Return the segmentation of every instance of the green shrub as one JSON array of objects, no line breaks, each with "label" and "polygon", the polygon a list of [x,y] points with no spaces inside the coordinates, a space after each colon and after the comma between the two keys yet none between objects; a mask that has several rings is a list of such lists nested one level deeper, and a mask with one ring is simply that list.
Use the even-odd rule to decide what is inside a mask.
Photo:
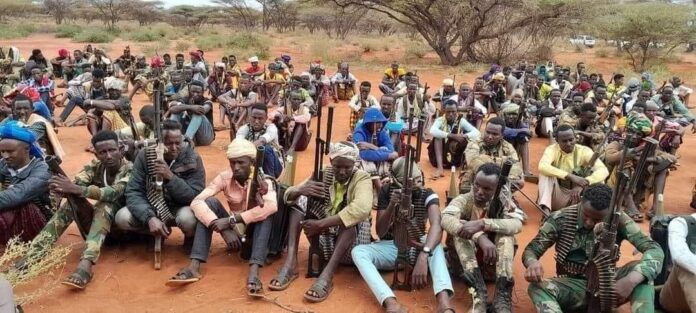
[{"label": "green shrub", "polygon": [[12,24],[0,24],[0,39],[10,39],[26,37],[35,32],[36,32],[36,28],[34,25],[22,23],[16,23]]},{"label": "green shrub", "polygon": [[165,24],[161,23],[150,26],[138,28],[138,29],[133,31],[129,33],[128,39],[138,42],[144,42],[157,41],[161,39],[173,39],[175,32],[172,26]]},{"label": "green shrub", "polygon": [[601,58],[605,58],[609,56],[609,51],[608,51],[605,49],[597,49],[594,54],[595,54],[596,57]]},{"label": "green shrub", "polygon": [[190,42],[184,41],[177,41],[175,45],[175,50],[178,52],[184,52],[188,51],[191,45]]},{"label": "green shrub", "polygon": [[55,33],[55,37],[58,38],[73,38],[83,30],[83,27],[73,24],[61,24],[63,25],[58,25]]},{"label": "green shrub", "polygon": [[108,43],[114,41],[114,34],[103,29],[97,28],[89,28],[85,29],[78,34],[73,37],[74,41],[82,43]]},{"label": "green shrub", "polygon": [[238,33],[240,34],[228,35],[218,35],[200,36],[195,39],[195,43],[198,48],[203,50],[222,49],[229,51],[241,57],[255,55],[262,59],[268,59],[270,56],[270,40],[257,34],[249,33]]}]

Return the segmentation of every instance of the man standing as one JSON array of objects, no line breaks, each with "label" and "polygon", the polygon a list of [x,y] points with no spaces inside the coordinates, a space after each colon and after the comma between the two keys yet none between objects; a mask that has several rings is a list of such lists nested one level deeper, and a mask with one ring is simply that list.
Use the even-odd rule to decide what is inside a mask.
[{"label": "man standing", "polygon": [[[460,195],[453,199],[442,213],[442,227],[448,234],[448,241],[449,249],[453,249],[455,257],[455,268],[461,269],[459,273],[453,273],[464,280],[467,285],[474,289],[472,293],[473,303],[472,313],[486,313],[488,300],[487,290],[482,271],[489,271],[485,267],[495,266],[495,274],[496,292],[493,304],[493,311],[499,313],[507,313],[512,312],[512,294],[514,285],[513,272],[513,263],[516,241],[514,235],[521,231],[523,216],[516,212],[505,209],[502,217],[488,215],[490,203],[496,193],[501,169],[495,163],[487,163],[482,165],[477,169],[472,188],[468,193]],[[477,250],[482,252],[482,259],[477,259]],[[507,208],[509,204],[505,203],[503,208]]]},{"label": "man standing", "polygon": [[185,137],[191,141],[195,146],[206,146],[211,144],[215,138],[215,133],[213,129],[213,125],[212,102],[203,96],[204,90],[204,84],[202,81],[194,80],[189,87],[189,97],[171,103],[168,113],[171,119],[179,122],[182,124]]},{"label": "man standing", "polygon": [[[537,235],[525,248],[522,260],[526,268],[525,279],[529,282],[528,293],[538,312],[558,313],[572,311],[586,311],[587,297],[586,263],[594,257],[593,253],[596,235],[594,231],[598,224],[603,223],[614,208],[610,207],[612,191],[607,185],[599,183],[587,187],[579,204],[554,212],[542,225]],[[644,234],[636,224],[624,213],[620,213],[617,232],[618,244],[625,239],[643,254],[641,260],[632,262],[617,268],[615,288],[618,306],[630,300],[633,313],[654,312],[654,288],[652,283],[662,267],[664,255],[659,245]],[[554,243],[556,247],[556,273],[559,277],[544,279],[544,270],[540,258]]]},{"label": "man standing", "polygon": [[572,127],[568,125],[561,125],[556,132],[556,143],[546,148],[539,162],[539,205],[548,212],[555,211],[568,206],[576,204],[580,201],[580,194],[587,186],[604,181],[609,174],[608,170],[601,160],[596,159],[593,165],[589,163],[593,156],[593,150],[585,146],[576,144],[576,135]]},{"label": "man standing", "polygon": [[[99,258],[101,247],[111,228],[116,212],[126,204],[124,194],[130,175],[132,164],[123,158],[123,147],[119,146],[117,134],[111,131],[100,131],[92,137],[92,144],[95,148],[96,160],[85,166],[75,177],[73,182],[68,177],[60,175],[53,176],[49,181],[49,187],[51,192],[68,198],[49,221],[35,241],[31,245],[28,255],[44,255],[74,220],[82,236],[85,240],[86,245],[76,270],[61,283],[77,289],[84,289],[93,277],[92,268]],[[82,217],[92,217],[88,219],[75,219],[75,216]],[[96,201],[93,206],[88,199]]]},{"label": "man standing", "polygon": [[503,139],[503,135],[505,130],[505,121],[500,117],[495,117],[488,120],[483,135],[479,138],[469,143],[465,151],[466,167],[460,177],[460,194],[468,193],[471,189],[471,182],[479,166],[492,162],[500,166],[508,159],[514,162],[508,179],[520,190],[524,184],[522,177],[523,173],[516,150],[512,145]]},{"label": "man standing", "polygon": [[53,213],[50,208],[50,201],[48,193],[48,182],[51,176],[47,165],[43,160],[41,149],[36,142],[36,137],[33,132],[13,121],[0,127],[0,189],[0,244],[4,245],[12,238],[18,235],[21,241],[30,241],[39,233]]},{"label": "man standing", "polygon": [[[325,264],[318,277],[304,295],[305,300],[312,302],[321,302],[327,299],[333,288],[333,276],[340,262],[350,261],[350,251],[356,245],[370,243],[370,224],[368,220],[373,204],[372,186],[369,174],[354,167],[360,155],[356,144],[344,141],[332,144],[329,155],[331,166],[322,169],[324,181],[319,182],[308,179],[298,185],[288,188],[284,197],[286,203],[293,206],[289,221],[288,249],[286,261],[275,278],[271,280],[269,289],[279,291],[287,289],[294,279],[298,278],[297,265],[297,258],[300,229],[304,232],[311,242],[320,246],[320,256]],[[315,214],[309,208],[319,205],[326,217],[321,219],[304,219],[307,213]]]},{"label": "man standing", "polygon": [[[263,294],[262,284],[258,277],[259,268],[265,265],[268,252],[268,243],[273,225],[273,215],[277,210],[277,198],[273,179],[260,176],[261,182],[253,182],[252,170],[256,155],[256,145],[244,139],[234,139],[227,148],[227,157],[231,167],[217,175],[214,179],[191,203],[191,207],[198,221],[190,257],[191,261],[189,266],[179,271],[166,285],[177,286],[197,281],[201,278],[200,265],[208,260],[213,232],[219,233],[229,248],[234,251],[241,250],[241,257],[249,261],[249,272],[247,282],[247,294],[258,297]],[[222,191],[224,195],[230,211],[225,208],[215,196]],[[256,195],[248,195],[252,184],[260,184]],[[250,203],[250,199],[257,199]]]},{"label": "man standing", "polygon": [[428,146],[428,155],[431,165],[438,168],[431,179],[437,179],[443,176],[443,168],[449,168],[452,166],[459,167],[465,162],[464,157],[464,152],[468,142],[476,139],[480,136],[480,132],[473,126],[461,115],[457,112],[457,104],[455,100],[447,99],[444,105],[444,116],[437,118],[434,122],[430,129],[430,133],[433,137],[433,141]]},{"label": "man standing", "polygon": [[[126,201],[126,207],[122,208],[116,213],[115,220],[117,227],[124,230],[149,233],[155,236],[167,237],[171,234],[170,226],[178,226],[184,234],[186,242],[191,242],[195,233],[197,221],[189,205],[195,197],[205,188],[205,169],[201,158],[182,134],[181,125],[177,121],[167,120],[162,123],[161,129],[161,140],[166,149],[162,160],[148,160],[151,156],[145,148],[139,152],[135,160],[131,176],[125,191]],[[160,204],[157,196],[152,196],[158,187],[156,181],[161,178],[162,201]],[[159,214],[160,209],[169,213],[173,218],[168,220]]]},{"label": "man standing", "polygon": [[[390,169],[391,183],[383,186],[379,192],[377,220],[377,231],[380,241],[374,243],[359,245],[353,248],[351,254],[356,266],[370,289],[387,312],[401,312],[405,311],[393,292],[381,276],[378,270],[394,270],[396,263],[398,249],[394,240],[394,222],[395,210],[399,210],[402,183],[408,166],[404,157],[396,159]],[[455,312],[450,304],[450,299],[454,293],[450,277],[448,272],[443,248],[440,243],[442,236],[442,229],[440,223],[439,199],[437,193],[428,188],[423,188],[422,173],[415,162],[411,169],[411,178],[414,183],[411,198],[414,204],[415,216],[424,216],[424,220],[416,217],[415,224],[424,233],[426,218],[430,226],[426,235],[420,239],[421,248],[417,251],[413,271],[411,285],[417,289],[426,288],[429,269],[433,280],[433,290],[438,302],[438,312]]]}]

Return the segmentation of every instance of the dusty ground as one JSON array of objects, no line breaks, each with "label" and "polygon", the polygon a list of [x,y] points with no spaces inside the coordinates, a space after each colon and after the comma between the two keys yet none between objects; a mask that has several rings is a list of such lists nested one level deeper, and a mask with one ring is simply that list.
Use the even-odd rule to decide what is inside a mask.
[{"label": "dusty ground", "polygon": [[[163,283],[189,260],[181,247],[183,236],[176,230],[174,236],[166,244],[163,268],[159,271],[153,270],[151,253],[147,252],[144,244],[110,247],[104,249],[93,281],[85,291],[77,292],[58,286],[52,293],[27,306],[26,312],[281,312],[285,311],[268,302],[252,300],[244,296],[247,265],[237,256],[226,254],[221,238],[215,237],[209,264],[204,265],[202,281],[184,288],[170,289]],[[269,294],[279,302],[300,310],[309,310],[315,312],[379,312],[380,307],[354,267],[342,267],[337,272],[334,283],[336,287],[328,300],[320,304],[303,303],[302,296],[313,280],[300,278],[287,291]],[[687,169],[695,164],[694,135],[688,134],[681,150],[681,170],[671,173],[666,192],[666,211],[673,213],[687,213],[692,211],[688,206],[695,175]],[[74,174],[93,157],[84,150],[90,136],[84,127],[60,128],[59,136],[68,155],[63,165],[67,173]],[[47,58],[55,57],[59,48],[81,49],[84,45],[42,34],[11,42],[0,41],[1,46],[17,45],[25,57],[32,48],[42,48]],[[227,166],[223,150],[230,141],[226,132],[219,132],[212,146],[197,148],[204,160],[208,181]],[[435,65],[436,61],[430,54],[417,65],[421,79],[437,87],[445,75],[457,74],[457,81],[473,81],[474,74]],[[385,67],[393,58],[397,58],[397,48],[388,52],[377,51],[362,57],[370,63],[381,62],[378,66],[353,66],[353,71],[359,80],[369,80],[376,86]],[[615,58],[598,59],[591,53],[568,52],[556,56],[559,62],[569,65],[582,60],[608,77],[621,61]],[[430,288],[410,293],[397,292],[397,297],[415,312],[431,312],[437,307]],[[526,293],[527,284],[523,277],[524,270],[518,253],[515,264],[516,287],[513,299],[515,311],[524,312],[534,310]],[[60,240],[60,244],[74,246],[65,268],[55,274],[61,279],[74,269],[84,245],[76,228],[72,226]],[[286,51],[292,54],[298,71],[305,70],[304,65],[315,58],[305,53],[306,49],[293,46],[296,41],[276,39],[272,51],[274,56]],[[520,197],[521,204],[531,218],[518,238],[521,250],[535,236],[541,215],[527,202]],[[334,140],[345,138],[348,133],[348,109],[344,102],[337,105],[334,129]],[[459,313],[469,310],[471,300],[463,283],[456,281],[454,303]],[[311,174],[313,156],[313,146],[300,155],[297,170],[297,181]],[[696,56],[684,56],[681,62],[668,67],[675,73],[686,74],[696,70]],[[531,164],[534,170],[547,141],[534,138],[531,143]],[[266,287],[282,263],[277,261],[261,271],[261,278]],[[437,191],[443,199],[449,179],[441,179],[435,182],[428,181],[427,185]],[[109,45],[110,55],[115,58],[128,42],[118,40]],[[547,276],[554,274],[553,253],[548,253],[543,259]],[[633,250],[628,244],[622,247],[622,263],[640,256],[632,256]],[[307,244],[303,237],[300,249],[300,265],[305,264]],[[536,185],[527,184],[523,191],[533,197],[537,196]],[[221,55],[221,51],[206,52],[206,59],[211,63]],[[144,95],[137,95],[135,102],[136,110],[146,101]],[[427,162],[421,162],[428,177],[433,170]],[[36,284],[48,283],[57,277],[46,277]],[[391,274],[384,273],[385,280],[391,282]],[[631,312],[625,305],[620,312]],[[300,273],[304,275],[305,267],[300,266]],[[138,44],[130,45],[137,52]],[[642,227],[647,230],[647,224],[643,222]]]}]

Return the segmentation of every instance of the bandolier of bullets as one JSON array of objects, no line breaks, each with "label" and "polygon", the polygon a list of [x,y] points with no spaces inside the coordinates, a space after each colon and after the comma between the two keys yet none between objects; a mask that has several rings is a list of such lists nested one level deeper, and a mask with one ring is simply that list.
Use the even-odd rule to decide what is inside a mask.
[{"label": "bandolier of bullets", "polygon": [[[174,218],[165,201],[163,193],[163,187],[157,185],[157,180],[154,175],[149,175],[148,180],[148,186],[146,195],[149,202],[155,209],[158,218],[165,224],[169,224]],[[149,173],[153,173],[157,159],[156,146],[150,146],[145,149],[145,154],[147,169]]]},{"label": "bandolier of bullets", "polygon": [[[323,196],[318,199],[314,198],[310,198],[307,205],[308,217],[310,219],[315,219],[320,220],[327,217],[327,211],[331,209],[330,193],[329,188],[333,184],[334,178],[333,170],[330,167],[323,170],[322,180],[324,184]],[[324,260],[329,260],[334,250],[335,241],[337,234],[337,227],[332,227],[322,231],[319,235],[319,247],[323,255]]]}]

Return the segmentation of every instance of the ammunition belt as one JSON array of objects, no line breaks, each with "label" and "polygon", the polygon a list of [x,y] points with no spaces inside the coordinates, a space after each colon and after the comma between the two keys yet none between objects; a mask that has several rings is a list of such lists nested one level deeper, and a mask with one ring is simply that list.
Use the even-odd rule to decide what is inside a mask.
[{"label": "ammunition belt", "polygon": [[[157,187],[155,175],[149,175],[147,181],[146,196],[148,201],[155,209],[156,214],[159,219],[166,224],[170,223],[174,218],[165,201],[162,188]],[[157,155],[155,150],[156,146],[148,146],[145,151],[146,164],[148,173],[153,173],[157,159]]]},{"label": "ammunition belt", "polygon": [[[577,227],[578,210],[577,206],[574,206],[562,209],[562,214],[563,218],[561,224],[561,228],[559,238],[556,244],[556,252],[555,259],[558,267],[565,263],[566,259],[572,248],[576,233]],[[558,273],[563,270],[557,268]]]},{"label": "ammunition belt", "polygon": [[566,262],[561,264],[557,264],[557,276],[562,277],[576,277],[585,275],[586,268],[586,264],[582,264],[570,262]]},{"label": "ammunition belt", "polygon": [[[327,213],[331,208],[330,186],[334,183],[334,174],[332,168],[327,168],[321,171],[323,172],[322,178],[325,187],[321,198],[309,198],[307,204],[307,212],[309,218],[322,219],[327,217]],[[338,229],[337,227],[332,227],[321,232],[319,236],[319,243],[324,256],[325,260],[329,260],[333,252]]]}]

